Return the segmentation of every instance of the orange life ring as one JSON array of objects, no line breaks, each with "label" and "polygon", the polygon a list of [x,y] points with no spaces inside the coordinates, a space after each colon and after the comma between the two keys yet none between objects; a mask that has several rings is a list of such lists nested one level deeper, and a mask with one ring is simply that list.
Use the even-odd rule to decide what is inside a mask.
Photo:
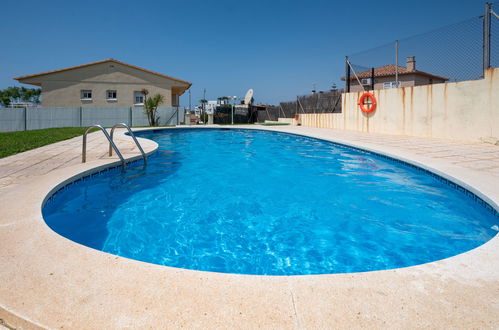
[{"label": "orange life ring", "polygon": [[[371,113],[376,110],[377,103],[376,99],[373,93],[368,92],[364,92],[361,96],[358,103],[362,112],[367,113]],[[364,101],[368,101],[365,99],[370,99],[371,101],[370,103]]]}]

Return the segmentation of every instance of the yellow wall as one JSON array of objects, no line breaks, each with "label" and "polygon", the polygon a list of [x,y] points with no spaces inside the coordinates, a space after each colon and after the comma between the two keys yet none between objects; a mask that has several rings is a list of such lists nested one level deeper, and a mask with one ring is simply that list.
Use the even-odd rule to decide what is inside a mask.
[{"label": "yellow wall", "polygon": [[483,141],[494,142],[499,141],[499,68],[488,70],[484,80],[468,81],[381,90],[375,90],[374,94],[377,100],[377,110],[369,115],[361,112],[357,103],[362,92],[348,93],[342,94],[342,113],[316,114],[300,114],[300,121],[303,126],[341,129],[367,132],[452,139],[470,141]]},{"label": "yellow wall", "polygon": [[[36,78],[40,81],[42,88],[42,106],[47,107],[124,107],[134,106],[134,91],[140,91],[145,88],[149,91],[149,97],[158,93],[164,95],[164,102],[161,106],[172,106],[172,89],[181,83],[145,72],[114,62],[106,62],[93,65],[49,74]],[[92,90],[92,101],[81,100],[81,90]],[[107,90],[117,90],[117,100],[109,101],[106,96]]]}]

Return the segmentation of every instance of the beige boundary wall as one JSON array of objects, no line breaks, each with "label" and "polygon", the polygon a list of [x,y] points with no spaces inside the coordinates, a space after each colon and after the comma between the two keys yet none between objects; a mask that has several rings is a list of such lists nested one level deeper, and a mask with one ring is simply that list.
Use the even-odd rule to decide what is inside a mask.
[{"label": "beige boundary wall", "polygon": [[342,94],[342,113],[314,114],[300,114],[301,125],[311,127],[329,128],[388,134],[441,138],[469,141],[499,142],[499,68],[487,70],[484,80],[456,82],[394,89],[378,90],[373,91],[378,102],[376,112],[369,114],[361,112],[357,103],[362,92]]}]

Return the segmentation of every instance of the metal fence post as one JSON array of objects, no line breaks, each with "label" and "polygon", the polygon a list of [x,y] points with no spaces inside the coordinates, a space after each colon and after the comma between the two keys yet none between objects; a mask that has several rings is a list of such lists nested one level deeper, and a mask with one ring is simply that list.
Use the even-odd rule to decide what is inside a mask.
[{"label": "metal fence post", "polygon": [[24,107],[24,129],[26,132],[27,128],[27,107]]},{"label": "metal fence post", "polygon": [[395,43],[395,79],[397,89],[398,87],[398,81],[399,83],[398,74],[398,44],[398,40],[396,40]]},{"label": "metal fence post", "polygon": [[371,88],[374,92],[375,82],[375,71],[374,67],[372,68],[371,69]]},{"label": "metal fence post", "polygon": [[346,58],[345,65],[346,63],[345,72],[346,72],[345,77],[345,89],[348,94],[350,91],[350,73],[349,58],[347,55]]},{"label": "metal fence post", "polygon": [[490,68],[490,55],[491,21],[491,6],[490,2],[485,2],[485,12],[483,18],[483,64],[484,78],[485,76],[485,71]]},{"label": "metal fence post", "polygon": [[83,127],[83,111],[81,105],[79,108],[79,126],[82,127]]},{"label": "metal fence post", "polygon": [[132,127],[133,127],[133,118],[132,107],[129,107],[129,126]]}]

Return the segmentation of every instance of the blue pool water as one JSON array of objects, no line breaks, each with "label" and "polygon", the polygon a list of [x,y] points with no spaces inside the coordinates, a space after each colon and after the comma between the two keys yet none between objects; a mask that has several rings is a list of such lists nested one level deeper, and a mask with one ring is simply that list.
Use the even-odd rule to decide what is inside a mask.
[{"label": "blue pool water", "polygon": [[359,272],[410,266],[446,258],[472,249],[491,239],[497,233],[490,228],[498,223],[497,214],[468,193],[423,170],[374,154],[311,138],[280,133],[250,130],[197,129],[191,130],[165,130],[138,134],[159,143],[160,149],[150,157],[146,169],[138,162],[125,171],[118,168],[77,181],[56,193],[43,208],[44,219],[54,231],[78,243],[120,256],[157,264],[198,270],[245,274],[286,275]]}]

